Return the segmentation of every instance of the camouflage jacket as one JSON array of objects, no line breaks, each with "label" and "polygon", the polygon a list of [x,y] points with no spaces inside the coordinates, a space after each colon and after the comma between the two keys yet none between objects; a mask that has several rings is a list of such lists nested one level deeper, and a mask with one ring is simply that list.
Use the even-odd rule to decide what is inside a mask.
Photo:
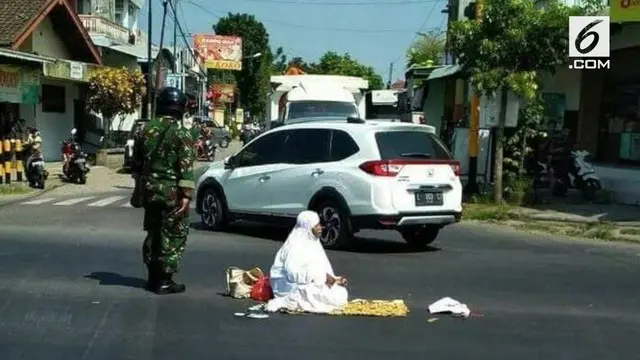
[{"label": "camouflage jacket", "polygon": [[134,158],[132,171],[141,183],[144,194],[144,204],[163,204],[170,207],[175,206],[180,198],[180,189],[191,189],[195,187],[193,171],[193,164],[195,160],[194,139],[190,130],[185,128],[178,122],[170,118],[158,118],[149,121],[141,132],[134,140]]}]

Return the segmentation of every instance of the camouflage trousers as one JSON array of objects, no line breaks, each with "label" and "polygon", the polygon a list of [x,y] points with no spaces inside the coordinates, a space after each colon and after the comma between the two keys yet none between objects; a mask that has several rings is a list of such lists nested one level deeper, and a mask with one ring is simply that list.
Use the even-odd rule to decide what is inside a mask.
[{"label": "camouflage trousers", "polygon": [[143,261],[148,266],[157,266],[163,271],[168,274],[172,274],[178,271],[181,259],[185,249],[189,228],[188,212],[180,216],[174,216],[173,209],[169,209],[159,206],[145,206],[144,229],[148,232],[143,245]]}]

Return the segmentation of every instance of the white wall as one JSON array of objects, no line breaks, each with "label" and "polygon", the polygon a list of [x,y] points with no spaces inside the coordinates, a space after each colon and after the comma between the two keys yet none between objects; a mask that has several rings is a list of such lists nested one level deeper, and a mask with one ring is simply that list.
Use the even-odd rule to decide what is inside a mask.
[{"label": "white wall", "polygon": [[65,59],[71,59],[70,54],[65,44],[61,40],[58,35],[54,30],[51,22],[48,18],[44,20],[32,34],[32,50],[43,56]]},{"label": "white wall", "polygon": [[442,118],[444,114],[445,98],[445,81],[441,79],[436,79],[428,82],[429,86],[428,95],[425,101],[424,108],[426,123],[436,128],[436,134],[439,138],[441,136]]},{"label": "white wall", "polygon": [[[42,135],[43,141],[43,151],[46,161],[60,161],[60,142],[68,138],[70,130],[74,127],[74,117],[73,100],[78,98],[78,89],[76,83],[69,81],[59,81],[46,78],[41,81],[44,84],[56,85],[65,87],[65,113],[58,113],[42,112],[42,108],[41,104],[34,105],[21,105],[21,115],[24,114],[25,120],[38,128]],[[41,55],[62,59],[73,60],[65,44],[60,37],[54,30],[51,21],[46,18],[37,29],[32,34],[32,50]]]},{"label": "white wall", "polygon": [[579,110],[580,102],[581,71],[572,70],[562,67],[558,67],[554,76],[549,73],[539,75],[539,81],[541,85],[540,92],[551,93],[563,93],[566,97],[566,110],[571,111],[575,111]]},{"label": "white wall", "polygon": [[42,108],[41,104],[31,105],[21,105],[20,111],[28,124],[34,124],[42,134],[43,144],[43,151],[46,161],[60,161],[61,157],[60,152],[60,143],[69,137],[70,132],[74,125],[74,105],[73,100],[78,98],[78,88],[74,83],[44,79],[43,84],[55,85],[65,87],[65,113],[58,113],[42,112]]}]

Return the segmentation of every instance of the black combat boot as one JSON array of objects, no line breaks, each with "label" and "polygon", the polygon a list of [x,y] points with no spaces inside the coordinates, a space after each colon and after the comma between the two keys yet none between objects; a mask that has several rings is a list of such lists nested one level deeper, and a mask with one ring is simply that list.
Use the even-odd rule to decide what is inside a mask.
[{"label": "black combat boot", "polygon": [[182,293],[186,291],[186,286],[183,284],[179,284],[173,281],[173,274],[163,273],[161,279],[157,285],[154,292],[159,295],[163,295],[172,294]]},{"label": "black combat boot", "polygon": [[155,290],[159,285],[159,283],[161,279],[161,275],[158,270],[158,267],[153,264],[147,264],[147,268],[148,274],[147,281],[145,289],[149,291],[154,292]]}]

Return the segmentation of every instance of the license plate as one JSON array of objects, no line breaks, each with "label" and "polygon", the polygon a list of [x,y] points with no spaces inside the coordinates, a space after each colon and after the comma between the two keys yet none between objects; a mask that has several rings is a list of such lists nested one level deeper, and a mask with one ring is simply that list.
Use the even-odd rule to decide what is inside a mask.
[{"label": "license plate", "polygon": [[79,159],[74,161],[76,162],[74,163],[84,163],[87,161],[84,159]]},{"label": "license plate", "polygon": [[443,205],[443,193],[440,191],[433,191],[425,192],[421,191],[415,193],[415,206],[432,206]]},{"label": "license plate", "polygon": [[32,163],[31,161],[31,166],[44,166],[44,161],[33,161]]}]

